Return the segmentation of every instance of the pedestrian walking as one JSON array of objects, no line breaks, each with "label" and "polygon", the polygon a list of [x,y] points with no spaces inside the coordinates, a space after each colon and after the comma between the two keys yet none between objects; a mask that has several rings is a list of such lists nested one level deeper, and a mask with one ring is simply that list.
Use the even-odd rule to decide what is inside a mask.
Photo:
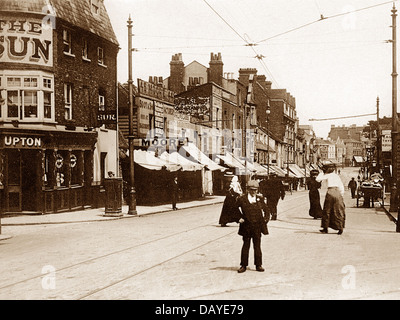
[{"label": "pedestrian walking", "polygon": [[309,202],[310,204],[309,215],[315,219],[322,218],[322,209],[320,201],[320,195],[319,190],[321,187],[321,182],[317,181],[316,180],[317,175],[319,174],[319,170],[311,170],[310,174],[310,178],[307,185],[308,185],[309,193]]},{"label": "pedestrian walking", "polygon": [[282,180],[278,177],[276,173],[271,173],[267,180],[263,180],[261,187],[261,192],[267,200],[267,204],[269,211],[271,215],[271,220],[276,220],[278,212],[277,211],[277,206],[280,199],[283,200],[285,196],[285,189]]},{"label": "pedestrian walking", "polygon": [[338,230],[338,235],[342,234],[345,226],[345,205],[343,200],[344,190],[344,186],[340,178],[334,171],[334,166],[323,166],[323,173],[321,173],[316,177],[316,181],[327,181],[327,190],[323,207],[321,226],[323,228],[319,231],[323,233],[328,233],[328,229],[329,227],[335,230]]},{"label": "pedestrian walking", "polygon": [[172,209],[174,210],[178,210],[177,206],[176,206],[177,204],[179,192],[178,178],[179,177],[175,176],[172,183],[171,187],[171,191]]},{"label": "pedestrian walking", "polygon": [[239,197],[243,195],[242,189],[237,176],[233,176],[229,188],[228,193],[224,201],[219,220],[220,227],[226,227],[226,223],[234,222],[238,223],[241,216],[240,210],[239,210],[237,201]]},{"label": "pedestrian walking", "polygon": [[239,271],[237,272],[242,273],[246,271],[248,265],[250,245],[253,241],[254,259],[254,263],[256,267],[256,271],[262,272],[265,270],[262,266],[262,259],[261,240],[262,234],[267,235],[268,231],[267,224],[269,220],[268,208],[266,206],[264,197],[257,193],[260,184],[254,180],[250,180],[247,185],[247,193],[239,198],[238,203],[242,215],[239,221],[240,225],[238,233],[243,239],[243,245],[241,251],[241,261]]},{"label": "pedestrian walking", "polygon": [[357,183],[358,182],[356,182],[354,177],[353,176],[349,182],[348,187],[351,191],[351,195],[353,199],[356,197]]}]

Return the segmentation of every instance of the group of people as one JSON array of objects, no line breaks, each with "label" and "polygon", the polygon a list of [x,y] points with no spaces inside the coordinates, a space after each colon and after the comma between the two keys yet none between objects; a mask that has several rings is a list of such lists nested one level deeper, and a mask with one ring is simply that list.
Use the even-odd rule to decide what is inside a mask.
[{"label": "group of people", "polygon": [[[247,186],[247,192],[244,193],[236,175],[232,177],[228,192],[223,205],[219,221],[219,224],[224,227],[228,223],[233,222],[240,223],[238,234],[242,236],[243,242],[241,253],[241,260],[238,272],[242,273],[246,271],[248,265],[250,244],[253,242],[254,255],[254,263],[257,271],[261,272],[265,270],[262,266],[261,236],[269,234],[267,225],[269,221],[277,219],[277,206],[280,199],[284,200],[285,194],[285,190],[282,181],[274,174],[260,182],[253,180],[248,181]],[[321,233],[328,233],[328,227],[338,231],[338,235],[342,234],[345,226],[345,207],[343,199],[344,191],[344,186],[339,176],[334,171],[334,167],[329,166],[325,166],[321,173],[317,170],[311,171],[311,177],[308,183],[310,204],[309,215],[316,219],[321,218]],[[323,206],[321,208],[319,189],[321,186],[322,181],[326,181],[328,187]]]}]

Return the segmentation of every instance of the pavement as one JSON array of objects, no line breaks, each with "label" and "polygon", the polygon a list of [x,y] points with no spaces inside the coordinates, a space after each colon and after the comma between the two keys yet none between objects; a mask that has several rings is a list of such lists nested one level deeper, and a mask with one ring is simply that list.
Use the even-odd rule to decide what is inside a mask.
[{"label": "pavement", "polygon": [[[172,211],[172,204],[162,204],[164,205],[152,206],[136,206],[137,215],[132,215],[128,214],[128,205],[123,205],[121,214],[105,214],[105,208],[90,209],[48,214],[21,214],[2,217],[0,222],[2,226],[18,226],[31,225],[52,224],[75,223],[99,221],[107,221],[119,219],[133,218],[146,215]],[[221,203],[224,201],[225,197],[214,195],[212,196],[208,196],[194,201],[182,202],[177,204],[178,210]],[[11,236],[6,234],[0,234],[0,240],[5,240],[11,238]]]}]

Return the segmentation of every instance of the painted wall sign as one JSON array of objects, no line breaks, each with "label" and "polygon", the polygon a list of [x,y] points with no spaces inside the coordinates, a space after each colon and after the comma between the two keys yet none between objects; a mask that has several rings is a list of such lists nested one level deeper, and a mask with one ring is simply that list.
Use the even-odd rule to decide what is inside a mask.
[{"label": "painted wall sign", "polygon": [[117,121],[117,116],[115,112],[116,111],[99,111],[97,117],[98,122],[101,124],[115,124]]},{"label": "painted wall sign", "polygon": [[52,28],[42,28],[42,19],[28,18],[14,18],[11,16],[2,16],[0,19],[0,62],[4,62],[23,63],[49,66],[53,66],[53,52],[52,48],[53,44],[53,32]]},{"label": "painted wall sign", "polygon": [[5,147],[20,148],[41,148],[42,146],[42,141],[40,137],[35,137],[15,136],[5,136],[4,139],[4,143]]}]

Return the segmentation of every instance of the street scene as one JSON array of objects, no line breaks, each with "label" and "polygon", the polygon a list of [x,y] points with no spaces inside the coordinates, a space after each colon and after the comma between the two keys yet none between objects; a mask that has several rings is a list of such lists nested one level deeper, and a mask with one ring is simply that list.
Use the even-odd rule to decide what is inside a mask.
[{"label": "street scene", "polygon": [[[393,248],[398,236],[395,231],[395,225],[381,207],[367,208],[358,208],[348,189],[345,193],[346,215],[346,226],[342,235],[338,236],[332,228],[327,235],[319,232],[321,221],[309,217],[308,190],[299,190],[289,194],[278,204],[278,220],[268,222],[270,234],[262,237],[262,247],[265,272],[259,273],[252,264],[252,252],[248,271],[243,274],[237,272],[240,261],[241,238],[238,234],[238,225],[233,223],[224,228],[219,225],[218,221],[222,206],[222,199],[215,199],[209,204],[195,204],[196,206],[152,214],[102,221],[101,213],[96,213],[96,218],[86,217],[87,221],[74,222],[65,212],[58,222],[34,220],[4,219],[3,232],[13,237],[0,242],[2,256],[7,258],[1,260],[1,278],[0,299],[108,299],[195,300],[298,299],[398,299],[400,295],[400,284],[397,280],[399,255]],[[340,174],[345,183],[359,171],[346,167]],[[322,188],[320,193],[323,200],[326,189]]]},{"label": "street scene", "polygon": [[[295,0],[195,0],[191,1],[171,0],[0,0],[0,257],[0,300],[139,300],[174,301],[329,300],[396,300],[400,298],[399,255],[395,249],[400,235],[399,196],[400,155],[397,102],[397,21],[399,0],[316,0],[307,2]],[[152,304],[153,314],[189,317],[189,313],[244,315],[243,305],[199,305],[196,310]]]}]

